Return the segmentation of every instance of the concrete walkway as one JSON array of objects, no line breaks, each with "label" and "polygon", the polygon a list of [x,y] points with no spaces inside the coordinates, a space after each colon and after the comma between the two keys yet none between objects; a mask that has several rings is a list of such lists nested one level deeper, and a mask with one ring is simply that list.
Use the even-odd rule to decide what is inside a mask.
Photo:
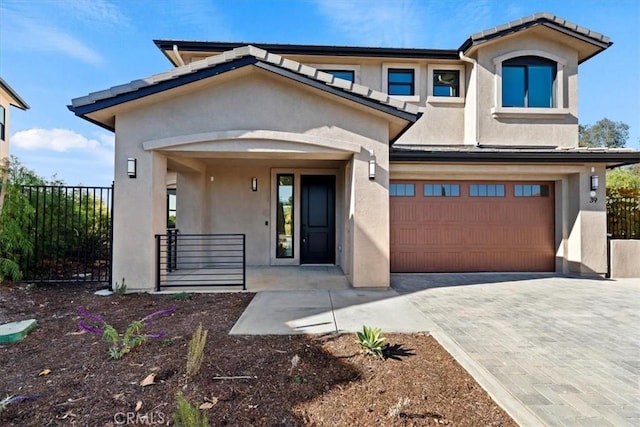
[{"label": "concrete walkway", "polygon": [[[426,275],[393,275],[394,288],[411,300],[437,326],[431,332],[521,425],[578,426],[640,426],[640,279],[627,279],[612,281],[538,275],[503,275],[475,274],[453,275],[430,274]],[[529,416],[518,403],[522,404],[534,417]]]},{"label": "concrete walkway", "polygon": [[362,290],[348,289],[346,290],[276,291],[258,292],[254,298],[230,331],[231,335],[271,335],[316,334],[343,332],[353,332],[361,330],[363,325],[382,328],[386,332],[402,332],[427,331],[435,325],[424,316],[415,305],[405,298],[401,298],[395,290]]},{"label": "concrete walkway", "polygon": [[429,331],[521,426],[640,426],[640,279],[623,279],[614,281],[553,276],[549,274],[400,274],[391,276],[393,289],[384,291],[345,289],[270,291],[258,293],[231,330],[233,335],[355,332],[365,325],[383,328],[383,332],[406,332]]}]

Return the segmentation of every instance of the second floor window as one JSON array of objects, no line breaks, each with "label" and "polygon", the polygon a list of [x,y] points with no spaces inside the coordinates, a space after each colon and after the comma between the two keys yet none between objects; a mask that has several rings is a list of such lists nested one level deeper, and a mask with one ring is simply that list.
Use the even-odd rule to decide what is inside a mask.
[{"label": "second floor window", "polygon": [[460,74],[459,70],[433,70],[433,96],[450,97],[460,97]]},{"label": "second floor window", "polygon": [[355,78],[355,72],[351,70],[331,70],[327,69],[325,70],[321,70],[334,76],[334,77],[350,81],[350,82],[354,82]]},{"label": "second floor window", "polygon": [[5,118],[6,120],[5,113],[5,109],[4,107],[0,105],[0,140],[5,140]]},{"label": "second floor window", "polygon": [[555,62],[539,57],[528,56],[510,59],[504,62],[502,68],[502,107],[554,108],[554,90],[557,66]]},{"label": "second floor window", "polygon": [[404,69],[390,68],[388,71],[388,95],[407,96],[415,95],[415,77],[413,69]]}]

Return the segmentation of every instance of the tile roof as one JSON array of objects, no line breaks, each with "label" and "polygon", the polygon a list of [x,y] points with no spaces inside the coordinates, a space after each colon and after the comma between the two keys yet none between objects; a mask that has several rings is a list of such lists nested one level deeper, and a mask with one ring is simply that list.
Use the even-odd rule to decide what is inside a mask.
[{"label": "tile roof", "polygon": [[561,163],[582,162],[604,163],[615,166],[640,163],[640,152],[629,148],[588,148],[584,147],[570,148],[534,146],[456,145],[403,145],[395,143],[390,149],[390,159],[396,161],[449,162],[483,162],[487,163],[518,162],[528,163],[551,162]]},{"label": "tile roof", "polygon": [[[129,83],[112,87],[108,89],[91,93],[85,96],[73,99],[70,109],[80,115],[106,108],[102,101],[111,100],[121,97],[125,102],[136,98],[135,93],[143,90],[147,92],[136,97],[141,97],[155,92],[149,89],[167,82],[191,75],[245,58],[254,58],[255,62],[276,68],[285,72],[291,72],[305,80],[309,80],[327,87],[337,89],[338,93],[349,94],[363,100],[367,100],[368,104],[386,107],[402,115],[415,116],[414,121],[419,115],[419,110],[417,106],[364,86],[340,79],[314,68],[269,52],[251,45],[246,45],[202,60],[196,61],[144,79],[135,80]],[[80,114],[79,109],[84,110]],[[122,95],[131,95],[126,97]]]},{"label": "tile roof", "polygon": [[463,44],[459,49],[465,51],[470,47],[474,45],[503,35],[507,33],[514,32],[538,24],[556,27],[565,31],[574,36],[585,38],[592,43],[599,45],[604,48],[609,47],[612,43],[610,38],[602,34],[580,26],[548,12],[541,12],[512,21],[508,23],[491,28],[472,34]]}]

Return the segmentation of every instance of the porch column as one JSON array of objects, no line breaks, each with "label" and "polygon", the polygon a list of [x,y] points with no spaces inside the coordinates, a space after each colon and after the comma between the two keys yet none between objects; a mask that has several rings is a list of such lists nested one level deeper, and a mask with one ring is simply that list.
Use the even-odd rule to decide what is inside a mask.
[{"label": "porch column", "polygon": [[[129,147],[119,150],[116,143],[115,169],[113,251],[113,284],[126,280],[127,291],[153,291],[155,287],[155,234],[162,234],[166,232],[166,182],[167,164],[165,156],[154,152],[147,152]],[[136,159],[136,178],[128,178],[126,167],[129,156]]]},{"label": "porch column", "polygon": [[[588,165],[579,173],[570,175],[568,182],[568,192],[569,200],[567,212],[568,218],[567,223],[568,227],[567,258],[569,271],[582,274],[605,274],[607,269],[606,260],[606,205],[605,182],[605,170],[603,166],[593,166],[594,172],[591,171],[592,166]],[[599,187],[596,193],[597,201],[591,201],[590,193],[591,189],[591,176],[599,176]]]},{"label": "porch column", "polygon": [[207,213],[205,208],[206,204],[206,196],[205,189],[206,187],[205,174],[195,172],[191,173],[183,172],[177,172],[176,190],[177,198],[176,227],[182,234],[201,234],[205,233],[203,223]]},{"label": "porch column", "polygon": [[352,192],[351,199],[353,204],[351,208],[352,216],[351,221],[352,245],[352,263],[351,278],[353,287],[388,287],[390,283],[389,212],[389,202],[388,187],[389,181],[388,164],[388,146],[384,144],[377,144],[374,148],[376,160],[376,175],[374,180],[369,180],[369,166],[370,154],[368,150],[364,149],[353,157],[351,175]]}]

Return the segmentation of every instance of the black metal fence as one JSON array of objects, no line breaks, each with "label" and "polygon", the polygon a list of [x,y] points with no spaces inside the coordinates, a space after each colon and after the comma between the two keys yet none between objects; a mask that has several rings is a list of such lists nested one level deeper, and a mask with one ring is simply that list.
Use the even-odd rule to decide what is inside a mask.
[{"label": "black metal fence", "polygon": [[607,197],[607,233],[614,239],[640,239],[640,197],[631,198],[611,197]]},{"label": "black metal fence", "polygon": [[24,281],[39,282],[111,282],[112,268],[113,186],[106,187],[62,186],[24,186],[22,190],[33,210],[27,222],[27,231],[33,247],[32,254],[20,261]]},{"label": "black metal fence", "polygon": [[216,287],[239,286],[246,290],[246,238],[244,234],[180,234],[178,229],[169,229],[166,234],[159,234],[155,236],[156,242],[156,287],[158,291],[165,289],[192,287]]}]

